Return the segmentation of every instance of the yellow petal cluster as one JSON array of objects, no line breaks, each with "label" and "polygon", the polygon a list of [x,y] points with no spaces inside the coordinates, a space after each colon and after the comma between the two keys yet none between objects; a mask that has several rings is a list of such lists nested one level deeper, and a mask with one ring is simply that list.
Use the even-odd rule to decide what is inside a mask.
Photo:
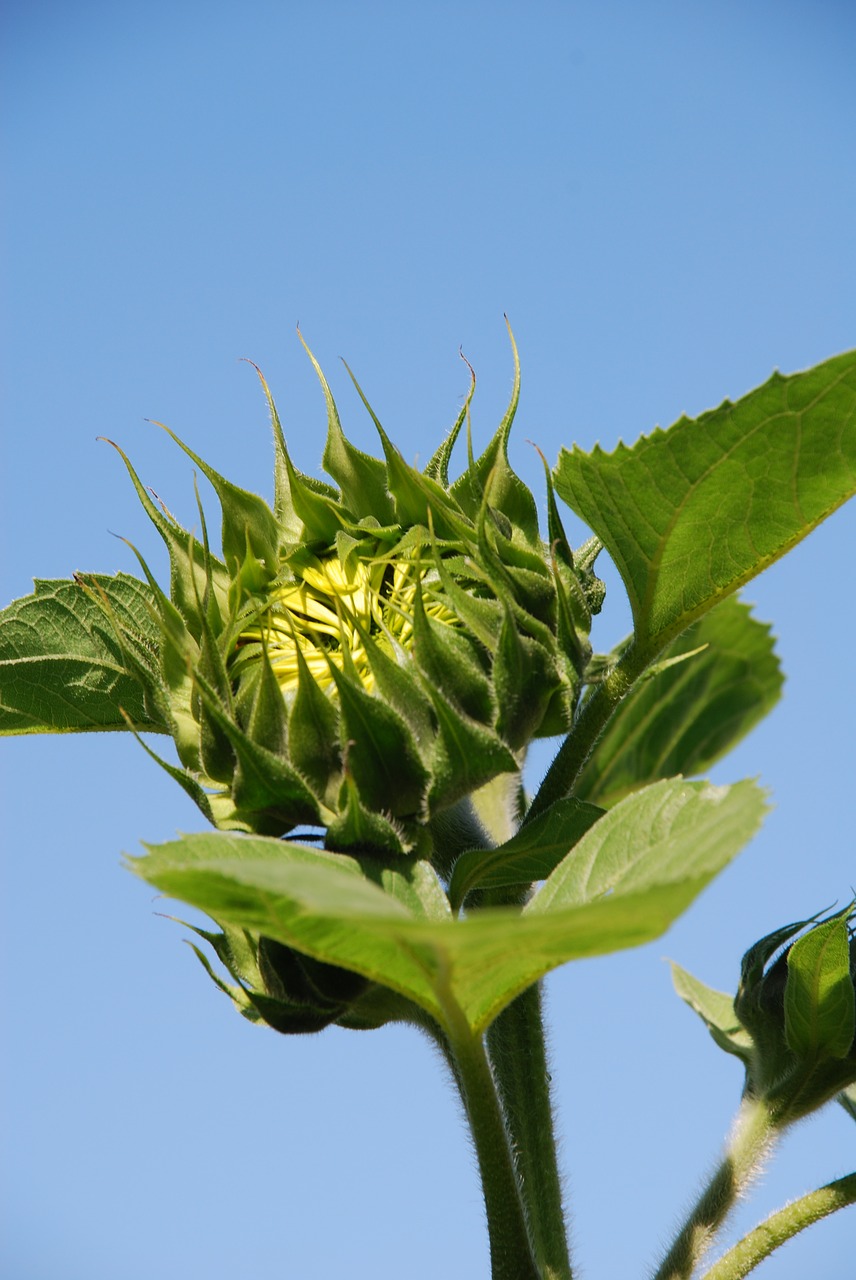
[{"label": "yellow petal cluster", "polygon": [[249,660],[264,648],[275,675],[285,695],[297,692],[300,654],[318,686],[327,690],[333,683],[331,668],[354,671],[367,690],[373,690],[374,678],[366,648],[367,636],[391,654],[409,649],[413,638],[413,618],[417,589],[421,587],[425,612],[439,622],[458,626],[458,618],[443,599],[435,572],[411,557],[366,561],[355,557],[347,566],[335,554],[304,567],[296,579],[272,590],[265,612],[238,639],[239,660]]}]

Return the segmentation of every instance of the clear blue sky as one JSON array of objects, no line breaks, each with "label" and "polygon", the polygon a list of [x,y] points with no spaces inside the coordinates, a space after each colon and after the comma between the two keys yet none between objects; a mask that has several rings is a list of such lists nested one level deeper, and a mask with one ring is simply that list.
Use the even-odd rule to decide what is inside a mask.
[{"label": "clear blue sky", "polygon": [[[856,344],[856,16],[845,1],[730,3],[346,3],[9,0],[5,14],[7,216],[1,603],[29,592],[31,577],[136,567],[118,533],[164,564],[115,454],[94,437],[118,439],[169,507],[191,524],[195,517],[190,465],[146,418],[162,419],[235,481],[269,494],[271,451],[265,409],[245,355],[265,369],[299,465],[316,472],[323,440],[324,404],[294,332],[297,321],[329,374],[352,438],[374,448],[370,426],[337,362],[345,355],[403,452],[426,457],[453,420],[468,382],[459,345],[479,373],[474,428],[486,440],[507,398],[512,368],[501,315],[509,312],[521,349],[524,382],[514,461],[530,484],[540,483],[533,439],[552,460],[563,442],[610,445],[747,391],[777,367],[792,372]],[[259,1274],[291,1279],[488,1277],[478,1182],[452,1094],[426,1044],[408,1029],[287,1039],[243,1023],[204,976],[161,903],[119,866],[120,854],[199,826],[199,814],[131,739],[116,736],[4,741],[2,749],[5,1224],[0,1269],[11,1280],[224,1280]],[[738,1096],[741,1075],[671,992],[665,954],[719,988],[734,988],[740,953],[763,932],[848,897],[853,886],[853,558],[856,512],[845,510],[749,590],[762,617],[774,621],[789,679],[783,704],[716,773],[719,780],[759,774],[777,803],[762,835],[660,944],[565,969],[548,980],[556,1091],[577,1252],[587,1277],[641,1276],[714,1156]],[[794,1132],[739,1225],[853,1166],[854,1128],[838,1108]],[[764,1266],[764,1280],[849,1280],[855,1224],[850,1209]],[[627,627],[621,588],[610,575],[603,646]]]}]

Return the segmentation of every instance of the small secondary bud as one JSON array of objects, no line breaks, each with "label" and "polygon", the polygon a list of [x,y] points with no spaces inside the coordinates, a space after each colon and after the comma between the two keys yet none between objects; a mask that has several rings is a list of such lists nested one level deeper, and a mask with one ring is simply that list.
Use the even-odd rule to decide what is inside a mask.
[{"label": "small secondary bud", "polygon": [[753,1042],[747,1061],[746,1093],[764,1099],[783,1125],[810,1113],[856,1081],[856,943],[853,935],[854,903],[833,916],[798,922],[771,933],[750,948],[743,958],[741,984],[733,1005],[736,1015]]}]

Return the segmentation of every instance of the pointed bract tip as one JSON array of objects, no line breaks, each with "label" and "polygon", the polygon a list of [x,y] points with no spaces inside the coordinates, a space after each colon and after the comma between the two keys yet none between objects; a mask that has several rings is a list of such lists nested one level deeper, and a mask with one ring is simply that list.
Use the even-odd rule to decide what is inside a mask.
[{"label": "pointed bract tip", "polygon": [[474,368],[464,353],[462,347],[459,350],[459,356],[466,365],[470,373],[471,377],[472,389],[474,389],[476,382],[476,376]]},{"label": "pointed bract tip", "polygon": [[264,388],[267,389],[267,384],[261,369],[255,361],[247,357],[240,357],[239,362],[247,363],[253,368]]}]

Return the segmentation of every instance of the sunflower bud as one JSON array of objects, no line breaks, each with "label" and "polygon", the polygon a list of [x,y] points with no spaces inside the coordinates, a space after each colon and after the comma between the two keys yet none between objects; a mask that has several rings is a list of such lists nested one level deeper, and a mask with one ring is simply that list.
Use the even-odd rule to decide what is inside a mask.
[{"label": "sunflower bud", "polygon": [[854,904],[828,918],[797,922],[767,935],[746,952],[742,960],[740,985],[733,1007],[739,1021],[751,1039],[751,1047],[745,1053],[747,1094],[764,1100],[782,1124],[793,1122],[826,1102],[856,1081],[856,948],[852,927]]},{"label": "sunflower bud", "polygon": [[303,1034],[317,1032],[336,1022],[357,1029],[377,1027],[397,1016],[396,999],[391,993],[351,971],[315,960],[269,938],[226,925],[217,933],[189,925],[191,929],[211,946],[218,959],[235,982],[229,982],[216,973],[205,954],[195,944],[193,949],[216,986],[229,996],[241,1014],[253,1023],[266,1025],[283,1034]]},{"label": "sunflower bud", "polygon": [[[345,438],[328,384],[311,354],[326,400],[329,425],[323,462],[332,484],[301,475],[290,458],[272,397],[259,373],[274,427],[275,459],[273,506],[229,482],[173,436],[212,483],[222,510],[221,554],[212,551],[202,507],[198,539],[155,504],[125,457],[138,495],[170,551],[172,588],[167,596],[142,564],[157,601],[161,636],[157,675],[120,634],[129,665],[172,729],[183,770],[171,770],[217,827],[283,836],[303,824],[323,828],[326,848],[340,852],[431,855],[431,823],[437,815],[504,772],[516,772],[530,740],[565,730],[573,716],[591,654],[588,633],[603,591],[591,568],[600,545],[591,543],[575,557],[564,534],[548,475],[548,538],[541,540],[534,497],[510,468],[506,447],[520,389],[515,350],[515,384],[509,409],[487,449],[453,482],[449,478],[450,455],[468,417],[475,379],[452,431],[422,472],[406,463],[373,415],[384,457],[370,457]],[[268,980],[278,969],[262,956]]]}]

